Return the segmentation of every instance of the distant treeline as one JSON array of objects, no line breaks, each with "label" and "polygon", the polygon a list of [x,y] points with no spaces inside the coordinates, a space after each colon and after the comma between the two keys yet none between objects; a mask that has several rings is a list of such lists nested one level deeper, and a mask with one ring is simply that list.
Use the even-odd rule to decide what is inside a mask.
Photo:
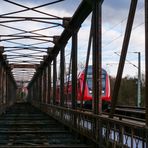
[{"label": "distant treeline", "polygon": [[[123,105],[136,106],[137,104],[137,78],[135,77],[131,77],[127,76],[123,78],[122,79],[122,80],[119,93],[118,98],[118,105]],[[144,107],[145,104],[144,99],[144,88],[145,82],[143,78],[145,77],[143,76],[142,75],[141,86],[141,107]],[[110,77],[111,89],[111,95],[112,95],[114,83],[115,83],[115,79],[114,77]]]}]

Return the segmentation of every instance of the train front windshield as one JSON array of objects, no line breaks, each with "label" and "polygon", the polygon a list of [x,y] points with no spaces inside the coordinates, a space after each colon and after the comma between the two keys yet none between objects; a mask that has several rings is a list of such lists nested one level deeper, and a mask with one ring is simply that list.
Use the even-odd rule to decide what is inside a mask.
[{"label": "train front windshield", "polygon": [[[90,95],[91,93],[92,95],[92,75],[88,75],[87,78],[87,83]],[[104,74],[102,74],[102,95],[105,95],[105,89],[106,79]]]},{"label": "train front windshield", "polygon": [[[92,94],[92,85],[93,87],[92,82],[92,65],[90,65],[88,66],[87,75],[87,83],[89,91],[89,94]],[[105,90],[106,86],[106,72],[103,68],[102,71],[102,96],[105,96],[106,92],[106,88]]]}]

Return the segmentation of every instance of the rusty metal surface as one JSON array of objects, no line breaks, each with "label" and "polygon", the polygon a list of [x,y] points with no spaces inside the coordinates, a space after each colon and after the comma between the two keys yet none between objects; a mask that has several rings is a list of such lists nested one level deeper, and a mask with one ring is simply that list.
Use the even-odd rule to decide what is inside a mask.
[{"label": "rusty metal surface", "polygon": [[0,48],[0,114],[4,113],[6,111],[7,107],[11,106],[16,100],[15,101],[16,95],[16,88],[17,90],[16,82],[14,80],[14,76],[13,78],[11,70],[10,68],[6,60],[5,61],[5,56],[3,54],[3,49],[5,48],[1,47]]},{"label": "rusty metal surface", "polygon": [[145,95],[146,109],[146,124],[148,127],[148,98],[147,100],[148,96],[148,1],[145,0],[145,60],[146,64],[145,69],[146,70],[145,75],[145,82],[146,80],[145,85],[146,85],[145,88]]},{"label": "rusty metal surface", "polygon": [[[134,147],[141,148],[146,148],[146,135],[147,129],[144,125],[144,122],[136,122],[136,124],[134,119],[132,122],[132,119],[121,120],[115,117],[116,118],[109,118],[109,116],[102,115],[98,115],[88,112],[61,107],[59,106],[42,104],[41,107],[40,105],[42,111],[46,112],[51,116],[63,124],[67,126],[85,136],[95,143],[99,145],[100,144],[99,142],[100,138],[102,138],[102,146],[105,147],[127,147],[136,148]],[[102,130],[101,137],[100,137],[96,137],[99,131],[97,130],[96,125],[98,125]],[[33,103],[37,108],[39,104],[36,102]],[[76,118],[76,123],[75,121]]]},{"label": "rusty metal surface", "polygon": [[47,99],[47,104],[50,104],[51,98],[51,64],[49,64],[48,67],[48,96],[47,94],[48,98],[47,96],[48,101]]},{"label": "rusty metal surface", "polygon": [[71,52],[72,56],[72,108],[75,109],[76,108],[76,104],[77,92],[77,49],[78,51],[77,47],[78,45],[77,44],[78,36],[78,32],[76,31],[74,31],[72,37],[72,52],[71,50],[72,54]]},{"label": "rusty metal surface", "polygon": [[56,102],[55,98],[56,100],[56,91],[57,77],[57,61],[56,57],[53,61],[53,97],[52,98],[53,100],[52,101],[54,105]]},{"label": "rusty metal surface", "polygon": [[93,74],[93,99],[94,103],[93,110],[95,114],[101,113],[101,105],[102,107],[101,98],[100,100],[102,92],[100,91],[102,90],[101,87],[102,82],[101,80],[102,62],[102,1],[94,1],[93,4],[92,25],[92,29],[93,45],[92,53],[93,61],[93,70],[92,68]]},{"label": "rusty metal surface", "polygon": [[64,94],[64,81],[65,67],[65,48],[63,48],[62,50],[61,48],[60,57],[60,99],[61,97],[60,101],[60,105],[63,106],[64,104],[65,99]]},{"label": "rusty metal surface", "polygon": [[10,64],[10,67],[13,68],[35,68],[35,69],[40,65],[38,64]]},{"label": "rusty metal surface", "polygon": [[134,19],[135,15],[136,8],[137,6],[137,1],[139,0],[132,0],[131,3],[131,4],[128,17],[126,29],[123,42],[122,48],[121,55],[118,68],[117,74],[114,86],[114,88],[112,96],[111,111],[111,117],[113,113],[114,115],[115,107],[117,102],[119,90],[122,77],[123,70],[125,63],[125,61],[127,53],[129,43],[132,29]]}]

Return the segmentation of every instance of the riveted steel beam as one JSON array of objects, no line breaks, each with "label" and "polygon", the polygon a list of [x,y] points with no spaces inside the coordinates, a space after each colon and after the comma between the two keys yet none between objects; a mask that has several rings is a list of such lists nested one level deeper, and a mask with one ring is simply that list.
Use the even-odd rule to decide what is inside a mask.
[{"label": "riveted steel beam", "polygon": [[64,94],[64,80],[65,66],[65,48],[63,48],[62,50],[61,48],[60,55],[60,105],[63,106],[64,104],[64,99],[65,101]]},{"label": "riveted steel beam", "polygon": [[[83,0],[80,5],[71,19],[69,23],[67,23],[67,25],[60,37],[59,36],[57,41],[54,40],[56,39],[53,39],[55,44],[55,47],[54,45],[53,49],[48,56],[45,62],[46,64],[47,67],[49,61],[50,62],[56,57],[60,50],[64,48],[65,47],[67,43],[70,38],[71,37],[72,37],[74,31],[78,31],[81,26],[81,25],[91,12],[93,8],[93,1],[89,0]],[[53,55],[52,57],[49,55]],[[102,0],[97,0],[100,1]],[[53,38],[55,38],[54,36]]]},{"label": "riveted steel beam", "polygon": [[[145,100],[146,114],[146,125],[148,128],[148,1],[146,0],[145,1]],[[147,136],[148,138],[148,133]],[[147,143],[148,145],[148,140]]]},{"label": "riveted steel beam", "polygon": [[2,104],[3,100],[2,101],[3,97],[3,82],[2,84],[3,80],[3,65],[2,67],[3,58],[2,54],[4,51],[4,49],[1,45],[0,47],[0,104]]},{"label": "riveted steel beam", "polygon": [[57,103],[56,102],[56,96],[57,98],[56,94],[56,90],[57,76],[57,64],[56,57],[53,61],[53,94],[52,98],[53,100],[53,104]]},{"label": "riveted steel beam", "polygon": [[71,17],[64,17],[63,20],[63,27],[66,28],[71,20]]},{"label": "riveted steel beam", "polygon": [[77,32],[73,32],[72,41],[72,52],[71,50],[72,54],[72,108],[75,109],[76,107],[77,93]]},{"label": "riveted steel beam", "polygon": [[[67,43],[70,38],[71,37],[72,37],[74,31],[78,31],[80,29],[81,25],[91,12],[93,8],[93,1],[89,0],[83,0],[81,4],[80,5],[71,19],[67,26],[64,30],[57,42],[55,43],[55,47],[54,45],[52,52],[50,53],[55,56],[53,57],[51,58],[53,59],[51,59],[50,55],[48,56],[47,60],[53,60],[55,59],[53,58],[56,57],[60,50],[64,48],[65,47]],[[98,0],[99,3],[102,0]]]},{"label": "riveted steel beam", "polygon": [[28,68],[32,69],[32,68],[36,69],[39,65],[40,64],[10,64],[10,66],[12,69],[15,68]]},{"label": "riveted steel beam", "polygon": [[101,50],[102,46],[102,22],[101,17],[102,1],[98,2],[99,1],[94,1],[94,4],[92,18],[92,27],[93,45],[92,53],[93,61],[93,70],[92,68],[93,76],[93,112],[96,114],[101,113],[102,109],[102,103],[100,97],[101,99],[102,89],[101,84],[102,84],[101,80],[102,70],[102,48]]},{"label": "riveted steel beam", "polygon": [[113,95],[112,94],[111,108],[110,117],[113,117],[113,115],[115,111],[115,107],[117,103],[118,95],[121,82],[123,70],[125,63],[125,61],[127,53],[129,43],[132,29],[134,19],[135,15],[135,13],[137,5],[137,0],[132,0],[131,2],[130,9],[127,22],[126,29],[123,42],[121,53],[118,69],[116,78],[114,86]]},{"label": "riveted steel beam", "polygon": [[49,62],[48,69],[48,93],[47,97],[48,95],[47,100],[48,98],[47,103],[50,104],[51,98],[51,64]]}]

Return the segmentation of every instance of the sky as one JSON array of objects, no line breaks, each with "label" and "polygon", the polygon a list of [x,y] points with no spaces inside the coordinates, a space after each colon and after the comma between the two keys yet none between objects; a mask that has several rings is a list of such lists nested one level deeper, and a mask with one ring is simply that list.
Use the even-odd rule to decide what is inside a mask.
[{"label": "sky", "polygon": [[[128,12],[129,12],[130,2],[129,0],[119,0],[121,1],[115,0],[105,0],[103,6],[103,43],[102,47],[103,46],[102,50],[104,50],[104,57],[103,55],[104,66],[108,71],[111,75],[116,75],[116,73],[118,65],[119,57],[122,46],[123,39],[127,20]],[[138,66],[138,54],[132,52],[140,52],[141,54],[141,72],[143,73],[145,68],[144,65],[144,44],[145,46],[144,39],[144,2],[143,0],[139,0],[138,3],[133,27],[129,46],[128,50],[127,59],[125,66],[123,75],[126,76],[126,75],[133,76],[137,75],[138,70],[139,69],[132,65],[134,65]],[[119,54],[115,54],[116,51]]]},{"label": "sky", "polygon": [[[116,76],[119,61],[123,40],[128,14],[129,13],[130,1],[128,0],[104,0],[103,6],[102,9],[102,23],[103,21],[102,28],[102,64],[103,68],[107,70],[110,75],[115,76]],[[144,44],[145,46],[144,39],[144,4],[143,0],[139,0],[138,3],[135,17],[132,32],[128,50],[125,67],[124,69],[123,76],[137,76],[138,70],[138,54],[133,52],[140,52],[141,54],[141,71],[143,74],[145,70],[144,55]],[[87,25],[85,25],[86,27],[87,29]],[[84,31],[85,33],[85,28]]]},{"label": "sky", "polygon": [[[130,0],[104,0],[102,7],[102,67],[107,70],[108,73],[113,76],[116,76],[120,55],[126,25],[130,4]],[[126,60],[127,60],[125,66],[123,76],[137,76],[138,68],[132,65],[138,65],[138,54],[133,52],[141,52],[141,71],[143,74],[145,70],[144,55],[144,15],[144,4],[143,0],[139,0],[138,2],[134,24],[132,32]],[[39,8],[38,10],[46,12],[62,17],[71,17],[74,13],[78,6],[81,2],[81,0],[66,0],[55,5]],[[87,47],[89,35],[91,14],[83,23],[78,35],[78,62],[79,66],[83,65],[86,59]],[[48,2],[52,2],[52,0],[23,0],[25,1],[19,0],[14,0],[21,4],[25,3],[27,6],[32,7],[40,5]],[[12,5],[2,1],[0,7],[0,13],[6,13],[9,8],[9,12],[16,10],[22,10],[22,7]],[[29,29],[38,28],[47,26],[47,24],[38,23],[30,24],[24,23],[22,28]],[[46,31],[40,32],[48,35],[60,35],[64,28],[60,27],[55,29],[51,29],[50,32]],[[71,43],[70,39],[66,47],[66,63],[68,66],[70,57]],[[20,15],[28,15],[37,16],[44,16],[41,14],[30,11],[28,12],[23,12],[14,16]],[[5,30],[0,26],[1,33],[6,34],[11,30]],[[20,25],[19,23],[13,23],[13,27],[17,27],[21,28]],[[54,45],[51,43],[43,45],[51,47]],[[90,57],[89,65],[92,63],[92,57]],[[3,41],[1,44],[7,45]]]}]

